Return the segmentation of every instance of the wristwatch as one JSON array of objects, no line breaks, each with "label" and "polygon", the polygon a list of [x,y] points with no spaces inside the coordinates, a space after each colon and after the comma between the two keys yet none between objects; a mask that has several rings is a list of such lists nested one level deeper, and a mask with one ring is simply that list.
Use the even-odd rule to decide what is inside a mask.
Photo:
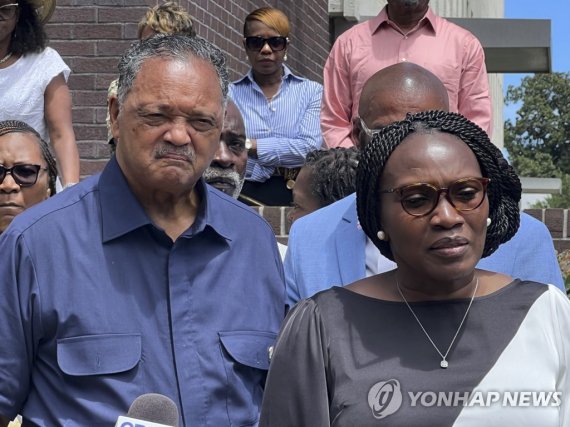
[{"label": "wristwatch", "polygon": [[252,149],[253,145],[252,140],[248,138],[246,138],[245,143],[245,147],[247,151],[248,149],[248,151]]}]

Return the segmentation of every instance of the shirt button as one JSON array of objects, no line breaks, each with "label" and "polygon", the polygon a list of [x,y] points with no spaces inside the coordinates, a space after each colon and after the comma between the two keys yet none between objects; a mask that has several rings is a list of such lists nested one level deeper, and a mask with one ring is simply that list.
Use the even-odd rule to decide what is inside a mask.
[{"label": "shirt button", "polygon": [[276,108],[275,107],[271,107],[271,111],[274,112],[276,111]]},{"label": "shirt button", "polygon": [[401,62],[405,62],[408,60],[406,58],[402,58],[401,61]]}]

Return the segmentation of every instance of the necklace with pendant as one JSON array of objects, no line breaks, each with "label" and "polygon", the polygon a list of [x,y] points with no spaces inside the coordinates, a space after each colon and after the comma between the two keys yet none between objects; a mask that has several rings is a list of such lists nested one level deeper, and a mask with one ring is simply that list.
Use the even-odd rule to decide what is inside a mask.
[{"label": "necklace with pendant", "polygon": [[0,64],[2,64],[9,60],[11,58],[12,54],[12,52],[9,52],[9,53],[5,55],[1,60],[0,58]]},{"label": "necklace with pendant", "polygon": [[478,279],[477,277],[475,288],[471,297],[469,304],[456,332],[445,354],[442,354],[438,347],[437,347],[432,339],[415,313],[406,299],[399,285],[397,278],[396,279],[396,283],[397,289],[402,299],[415,319],[426,336],[430,342],[442,359],[440,363],[440,367],[445,370],[449,365],[447,357],[460,331],[469,312],[478,288]]}]

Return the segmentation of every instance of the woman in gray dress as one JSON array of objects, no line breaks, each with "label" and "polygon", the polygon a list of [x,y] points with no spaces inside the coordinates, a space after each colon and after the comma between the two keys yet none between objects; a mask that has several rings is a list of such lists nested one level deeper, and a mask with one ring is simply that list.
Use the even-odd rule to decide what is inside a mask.
[{"label": "woman in gray dress", "polygon": [[261,426],[503,426],[562,426],[570,423],[570,412],[565,394],[569,389],[570,342],[564,334],[570,327],[570,302],[558,288],[474,268],[478,262],[515,234],[519,224],[520,181],[483,130],[459,114],[433,111],[412,115],[378,132],[362,152],[357,175],[357,204],[360,226],[384,255],[398,264],[395,270],[369,277],[342,288],[333,287],[295,305],[283,325],[271,363],[261,413]]}]

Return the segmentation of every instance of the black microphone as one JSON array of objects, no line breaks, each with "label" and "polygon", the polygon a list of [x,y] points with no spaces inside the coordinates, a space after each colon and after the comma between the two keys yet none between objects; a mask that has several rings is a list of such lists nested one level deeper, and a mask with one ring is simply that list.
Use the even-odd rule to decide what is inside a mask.
[{"label": "black microphone", "polygon": [[134,400],[130,407],[126,416],[120,416],[116,422],[115,427],[178,427],[179,416],[176,404],[169,397],[159,394],[153,393],[149,393],[140,396]]}]

